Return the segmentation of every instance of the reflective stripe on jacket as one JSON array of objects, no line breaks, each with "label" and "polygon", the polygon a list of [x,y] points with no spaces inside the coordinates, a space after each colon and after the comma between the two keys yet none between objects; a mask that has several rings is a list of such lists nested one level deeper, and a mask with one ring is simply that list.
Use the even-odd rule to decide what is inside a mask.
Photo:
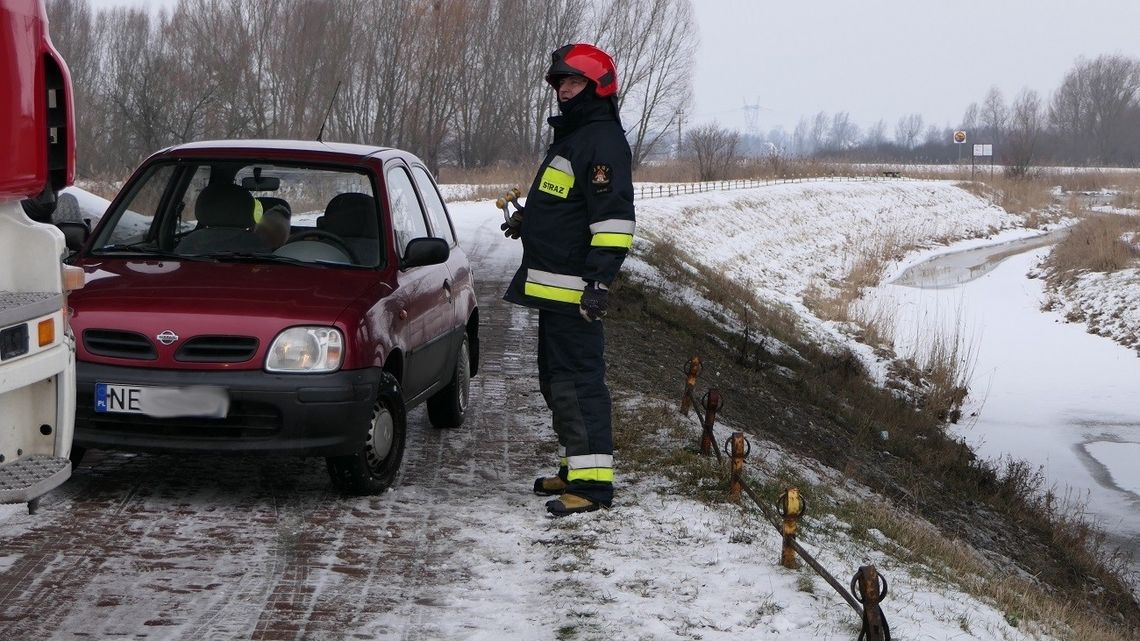
[{"label": "reflective stripe on jacket", "polygon": [[633,241],[635,226],[630,149],[618,120],[614,117],[607,101],[597,100],[568,123],[556,117],[550,119],[555,128],[555,137],[528,193],[521,230],[523,249],[522,263],[504,297],[508,301],[532,307],[576,315],[583,290],[590,280],[609,285],[615,278]]}]

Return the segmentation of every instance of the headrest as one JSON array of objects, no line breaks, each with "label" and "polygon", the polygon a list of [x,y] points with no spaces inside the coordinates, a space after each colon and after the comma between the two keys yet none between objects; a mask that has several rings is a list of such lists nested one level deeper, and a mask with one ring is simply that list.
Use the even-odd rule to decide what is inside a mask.
[{"label": "headrest", "polygon": [[247,229],[254,226],[254,211],[258,204],[248,190],[232,183],[215,183],[206,186],[198,195],[195,205],[195,214],[200,226]]},{"label": "headrest", "polygon": [[266,196],[260,196],[256,198],[262,205],[263,211],[268,211],[275,207],[287,218],[291,218],[291,207],[287,201],[281,198]]},{"label": "headrest", "polygon": [[379,234],[378,229],[377,212],[374,199],[366,194],[353,192],[336,195],[327,205],[324,214],[319,221],[319,228],[342,237],[355,238],[378,238]]}]

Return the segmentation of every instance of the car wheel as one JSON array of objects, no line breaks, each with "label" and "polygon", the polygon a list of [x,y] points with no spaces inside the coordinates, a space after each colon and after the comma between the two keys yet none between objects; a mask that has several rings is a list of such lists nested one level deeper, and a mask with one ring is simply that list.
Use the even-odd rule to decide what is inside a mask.
[{"label": "car wheel", "polygon": [[339,491],[356,496],[380,494],[395,482],[402,460],[406,439],[406,418],[398,381],[390,374],[385,372],[374,408],[363,447],[356,453],[344,456],[326,457],[326,464],[332,483]]},{"label": "car wheel", "polygon": [[448,428],[459,427],[465,420],[470,391],[470,358],[468,337],[465,332],[458,351],[450,382],[447,386],[428,399],[427,404],[429,420],[433,427],[440,428]]}]

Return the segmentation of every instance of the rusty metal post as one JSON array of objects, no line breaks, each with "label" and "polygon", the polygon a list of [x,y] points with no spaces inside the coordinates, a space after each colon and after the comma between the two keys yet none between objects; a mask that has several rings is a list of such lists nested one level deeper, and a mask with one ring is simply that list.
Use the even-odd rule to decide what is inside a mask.
[{"label": "rusty metal post", "polygon": [[798,568],[795,552],[795,538],[798,527],[798,521],[804,510],[804,504],[796,487],[790,487],[780,497],[778,504],[783,520],[782,532],[783,540],[781,563],[785,568],[792,569]]},{"label": "rusty metal post", "polygon": [[697,378],[701,369],[701,362],[699,356],[694,355],[688,362],[688,366],[686,384],[681,403],[681,413],[687,416],[690,410],[693,390],[695,386]]},{"label": "rusty metal post", "polygon": [[852,582],[852,591],[854,595],[863,605],[863,620],[860,638],[864,638],[868,641],[889,641],[890,637],[889,626],[880,606],[880,601],[887,595],[887,585],[885,577],[879,574],[874,565],[860,566]]},{"label": "rusty metal post", "polygon": [[743,482],[743,467],[745,455],[745,440],[742,432],[733,432],[731,439],[731,456],[732,460],[731,469],[730,500],[737,502],[740,500]]},{"label": "rusty metal post", "polygon": [[713,427],[717,412],[720,408],[722,403],[721,397],[717,389],[713,388],[708,390],[706,399],[705,414],[705,420],[703,426],[700,450],[702,455],[707,456],[712,452],[715,452],[719,460],[720,452],[715,448],[713,434],[714,436]]}]

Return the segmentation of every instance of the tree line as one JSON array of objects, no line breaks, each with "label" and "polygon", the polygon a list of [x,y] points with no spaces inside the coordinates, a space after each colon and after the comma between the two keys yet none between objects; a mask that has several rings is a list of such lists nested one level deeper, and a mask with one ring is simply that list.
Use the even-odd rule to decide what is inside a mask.
[{"label": "tree line", "polygon": [[[802,117],[792,133],[777,128],[763,135],[742,136],[741,151],[757,155],[811,156],[851,160],[953,162],[972,153],[970,143],[988,143],[994,146],[995,161],[1005,165],[1007,172],[1018,176],[1045,162],[1085,166],[1134,166],[1140,163],[1140,59],[1119,55],[1102,55],[1091,59],[1079,58],[1064,77],[1059,87],[1047,98],[1028,88],[1007,100],[999,88],[993,86],[980,102],[971,102],[956,126],[925,123],[921,113],[906,114],[892,124],[883,119],[862,130],[847,112],[831,114],[824,112]],[[962,150],[950,141],[955,130],[967,131],[968,142]]]},{"label": "tree line", "polygon": [[668,135],[691,100],[693,64],[698,38],[689,0],[307,0],[179,0],[172,9],[155,13],[144,7],[93,8],[88,0],[48,0],[47,5],[53,41],[70,67],[74,92],[78,172],[85,177],[119,177],[147,155],[169,145],[214,138],[316,138],[323,128],[323,139],[404,148],[420,156],[437,172],[440,166],[481,167],[535,160],[548,144],[546,118],[557,110],[552,92],[543,80],[551,50],[571,42],[593,42],[613,55],[618,66],[622,115],[637,166],[667,146]]}]

